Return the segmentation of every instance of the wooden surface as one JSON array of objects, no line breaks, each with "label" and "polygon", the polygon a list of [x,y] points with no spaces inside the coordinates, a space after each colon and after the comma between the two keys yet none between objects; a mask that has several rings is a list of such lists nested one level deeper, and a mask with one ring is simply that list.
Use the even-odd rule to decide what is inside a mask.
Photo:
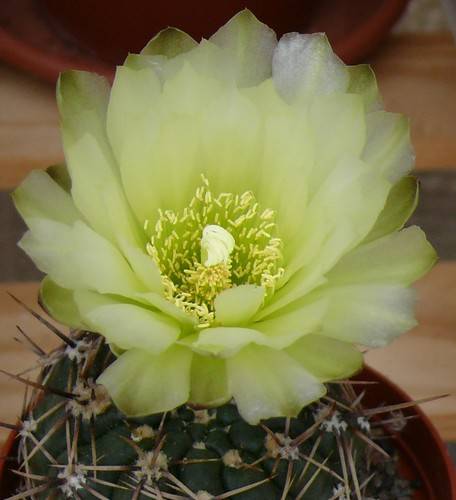
[{"label": "wooden surface", "polygon": [[[417,167],[421,170],[455,169],[456,165],[456,49],[449,34],[436,35],[394,35],[373,59],[374,64],[387,109],[403,112],[410,116],[412,123],[412,133],[417,153]],[[423,409],[427,412],[445,439],[456,441],[456,261],[446,261],[438,264],[431,273],[418,284],[420,299],[418,310],[420,326],[387,347],[368,353],[367,362],[389,376],[416,398],[444,393],[453,393],[448,398],[425,405]],[[40,168],[59,161],[62,157],[53,88],[15,70],[0,65],[0,191],[11,190],[31,168]],[[14,341],[15,325],[19,324],[44,347],[52,347],[57,341],[43,327],[15,304],[4,292],[8,290],[32,306],[36,301],[37,283],[20,282],[24,277],[18,276],[14,281],[0,282],[0,367],[17,373],[32,363],[34,357]],[[21,387],[16,382],[0,377],[0,420],[13,423],[17,417],[21,401]],[[456,193],[453,211],[447,217],[455,217],[456,211]]]},{"label": "wooden surface", "polygon": [[389,39],[372,61],[387,110],[403,113],[410,118],[413,142],[416,150],[416,165],[418,169],[456,167],[456,47],[450,34],[435,35],[417,34],[415,35],[397,35]]}]

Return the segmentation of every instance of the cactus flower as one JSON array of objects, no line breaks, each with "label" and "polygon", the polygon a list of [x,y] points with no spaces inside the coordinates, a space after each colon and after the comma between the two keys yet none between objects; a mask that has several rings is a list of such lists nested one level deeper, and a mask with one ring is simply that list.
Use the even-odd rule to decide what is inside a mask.
[{"label": "cactus flower", "polygon": [[61,75],[57,88],[66,166],[31,172],[14,194],[14,200],[29,229],[19,244],[47,276],[41,286],[41,300],[51,315],[65,324],[102,333],[118,358],[99,378],[119,408],[131,417],[165,411],[186,402],[213,407],[234,398],[244,419],[252,423],[271,416],[292,416],[325,393],[325,381],[348,377],[362,367],[362,357],[357,346],[380,347],[414,326],[415,291],[409,285],[429,270],[435,260],[435,252],[418,226],[403,228],[417,203],[417,183],[407,175],[414,161],[405,117],[383,111],[373,73],[368,66],[346,66],[332,51],[325,35],[288,33],[280,39],[248,11],[240,12],[208,40],[198,43],[177,28],[160,32],[139,55],[131,54],[117,70],[112,87],[100,76],[74,70]]}]

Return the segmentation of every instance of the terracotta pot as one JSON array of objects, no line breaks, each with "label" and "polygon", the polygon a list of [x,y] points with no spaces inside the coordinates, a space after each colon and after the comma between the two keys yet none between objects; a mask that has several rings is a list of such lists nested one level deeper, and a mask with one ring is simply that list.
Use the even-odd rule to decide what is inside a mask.
[{"label": "terracotta pot", "polygon": [[[418,477],[423,485],[422,491],[415,495],[414,500],[456,500],[456,470],[447,448],[432,423],[419,407],[416,406],[403,410],[404,416],[417,416],[418,418],[409,420],[401,433],[396,435],[396,443],[400,453],[401,465],[404,476],[411,479]],[[352,378],[356,380],[380,382],[367,388],[363,402],[368,407],[373,406],[396,404],[411,401],[410,397],[401,389],[380,373],[367,366],[361,373]]]},{"label": "terracotta pot", "polygon": [[211,2],[207,0],[196,0],[192,2],[174,2],[167,0],[85,0],[77,3],[58,0],[0,0],[0,58],[54,83],[60,71],[73,68],[94,71],[112,78],[115,64],[120,64],[128,51],[137,51],[159,30],[169,25],[173,25],[189,32],[197,39],[208,36],[239,10],[247,6],[263,21],[276,30],[279,35],[288,31],[311,32],[322,31],[327,33],[336,53],[349,64],[359,62],[375,49],[404,9],[409,0],[255,0],[233,0],[222,2]]},{"label": "terracotta pot", "polygon": [[[402,432],[395,437],[400,456],[400,466],[404,477],[411,479],[419,478],[423,486],[420,491],[416,493],[414,500],[456,500],[456,470],[445,445],[433,425],[418,406],[402,410],[405,416],[416,415],[420,418],[409,420]],[[353,379],[358,380],[379,382],[378,384],[369,386],[363,401],[368,406],[372,406],[396,404],[411,401],[407,394],[378,372],[367,367]],[[0,498],[4,498],[13,493],[17,478],[8,471],[8,463],[0,458]],[[14,450],[16,433],[12,431],[0,454],[3,457],[14,455]]]},{"label": "terracotta pot", "polygon": [[6,498],[14,493],[15,486],[19,478],[9,471],[7,457],[15,456],[16,440],[16,431],[12,431],[9,435],[4,445],[0,451],[0,498]]}]

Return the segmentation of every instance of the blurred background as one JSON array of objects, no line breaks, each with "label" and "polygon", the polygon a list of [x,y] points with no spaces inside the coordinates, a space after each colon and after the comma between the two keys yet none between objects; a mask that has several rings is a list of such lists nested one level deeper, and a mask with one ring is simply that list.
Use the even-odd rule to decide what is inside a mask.
[{"label": "blurred background", "polygon": [[[111,78],[116,63],[121,63],[128,51],[138,51],[154,33],[170,24],[188,31],[196,38],[207,36],[247,4],[260,19],[280,33],[291,31],[326,31],[337,53],[348,63],[369,62],[375,69],[387,110],[403,113],[410,117],[413,141],[416,149],[416,174],[421,182],[421,202],[412,222],[422,226],[437,249],[441,259],[433,271],[418,284],[420,295],[418,310],[419,326],[386,348],[368,352],[367,362],[394,380],[415,398],[450,393],[448,397],[423,406],[446,441],[456,441],[456,47],[451,29],[456,33],[456,0],[283,0],[279,1],[245,0],[184,2],[141,0],[116,1],[106,0],[1,0],[0,6],[0,365],[3,369],[17,373],[33,364],[33,356],[14,340],[17,324],[29,332],[42,347],[49,348],[56,343],[39,323],[13,302],[6,292],[11,292],[30,306],[36,307],[36,296],[40,275],[15,245],[25,228],[12,206],[9,194],[31,169],[43,168],[63,160],[53,86],[59,72],[67,68],[90,69]],[[5,377],[0,377],[0,421],[14,422],[20,410],[22,387]],[[7,434],[0,434],[0,444]]]}]

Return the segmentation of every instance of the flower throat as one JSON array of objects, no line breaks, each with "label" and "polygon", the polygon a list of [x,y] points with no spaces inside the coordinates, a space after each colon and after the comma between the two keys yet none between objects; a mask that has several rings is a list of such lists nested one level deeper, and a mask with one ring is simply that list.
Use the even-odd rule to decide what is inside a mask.
[{"label": "flower throat", "polygon": [[[196,317],[200,327],[209,327],[214,320],[214,301],[217,295],[224,290],[242,284],[256,284],[264,287],[267,295],[272,294],[279,278],[283,275],[281,246],[283,241],[277,236],[275,212],[268,208],[262,209],[251,191],[247,191],[241,194],[221,193],[216,196],[212,193],[208,180],[202,175],[202,185],[196,189],[195,194],[183,211],[159,210],[158,219],[153,230],[149,233],[150,239],[146,246],[147,253],[152,257],[160,269],[166,298],[184,311]],[[144,225],[146,232],[149,224],[147,220]]]}]

